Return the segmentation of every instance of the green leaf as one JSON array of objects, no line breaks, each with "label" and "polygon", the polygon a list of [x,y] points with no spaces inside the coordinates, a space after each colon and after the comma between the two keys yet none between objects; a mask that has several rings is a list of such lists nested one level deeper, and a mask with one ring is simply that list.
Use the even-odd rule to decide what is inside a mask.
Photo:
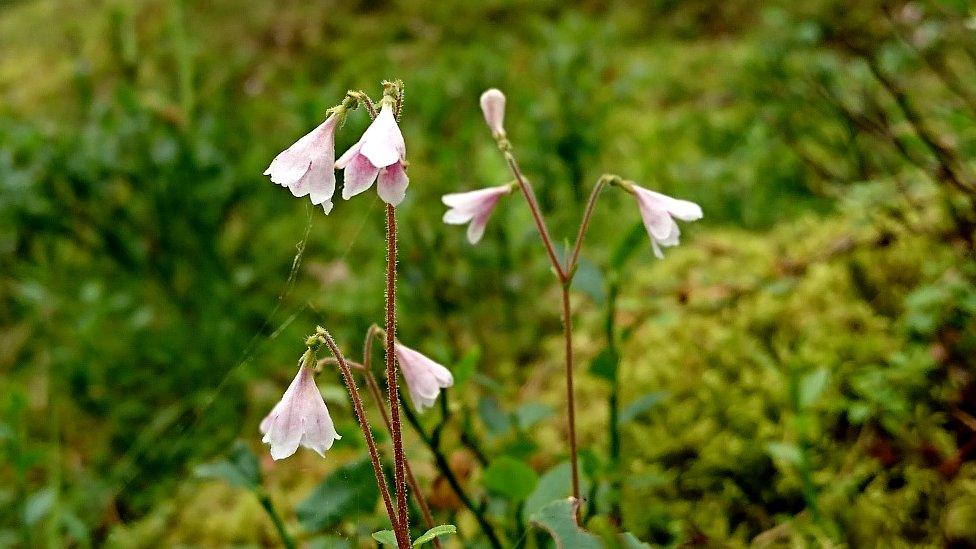
[{"label": "green leaf", "polygon": [[459,362],[455,364],[452,372],[454,379],[454,387],[458,388],[462,387],[475,371],[476,367],[480,360],[481,356],[481,350],[479,346],[475,346],[464,355]]},{"label": "green leaf", "polygon": [[432,528],[412,542],[412,547],[419,547],[423,544],[431,541],[438,536],[457,533],[457,526],[448,524],[446,525],[439,525]]},{"label": "green leaf", "polygon": [[482,478],[483,484],[488,490],[514,501],[520,501],[526,498],[535,488],[538,482],[538,476],[527,464],[509,456],[500,456],[491,462],[489,466],[484,470]]},{"label": "green leaf", "polygon": [[576,271],[573,276],[572,284],[572,288],[580,291],[586,294],[598,305],[603,305],[606,301],[606,291],[602,272],[591,262],[580,256]]},{"label": "green leaf", "polygon": [[262,480],[258,459],[246,444],[242,441],[237,441],[232,447],[230,453],[226,459],[216,463],[200,465],[194,470],[194,474],[197,478],[208,479],[221,479],[233,486],[250,489],[254,489],[261,485]]},{"label": "green leaf", "polygon": [[619,423],[622,425],[634,420],[644,414],[667,398],[668,393],[661,391],[646,394],[631,403],[622,409],[619,416]]},{"label": "green leaf", "polygon": [[295,510],[299,520],[305,529],[312,532],[330,529],[338,524],[344,519],[354,519],[357,515],[370,513],[375,508],[379,495],[371,463],[367,458],[360,461],[344,465],[337,469],[318,485],[306,499],[298,504]]},{"label": "green leaf", "polygon": [[591,374],[609,381],[613,381],[616,378],[619,361],[619,355],[611,348],[605,348],[593,359],[589,370]]},{"label": "green leaf", "polygon": [[596,536],[580,528],[577,524],[575,515],[578,504],[573,497],[552,502],[531,516],[531,523],[547,531],[554,539],[557,549],[602,549],[603,545]]},{"label": "green leaf", "polygon": [[508,431],[511,426],[511,417],[502,410],[497,400],[490,396],[485,396],[479,399],[478,406],[478,410],[479,416],[492,433],[496,434],[500,434]]},{"label": "green leaf", "polygon": [[642,223],[635,223],[625,237],[614,249],[610,263],[611,267],[616,271],[620,271],[627,262],[634,254],[638,250],[642,249],[641,244],[647,242],[647,235],[646,230]]},{"label": "green leaf", "polygon": [[[522,509],[523,516],[527,519],[553,501],[562,499],[571,493],[572,482],[571,477],[571,465],[569,461],[564,461],[551,468],[540,477],[535,489],[527,498]],[[589,492],[589,484],[587,479],[584,475],[581,479],[581,490],[584,494]]]},{"label": "green leaf", "polygon": [[829,382],[830,374],[826,368],[821,367],[803,377],[800,384],[799,393],[799,403],[802,408],[807,408],[814,404],[827,388]]},{"label": "green leaf", "polygon": [[397,542],[395,534],[392,530],[383,530],[372,533],[372,538],[378,542],[385,545],[389,545],[396,546]]},{"label": "green leaf", "polygon": [[543,403],[534,402],[530,402],[520,406],[515,413],[519,428],[523,430],[527,429],[536,423],[550,417],[554,412],[553,408]]},{"label": "green leaf", "polygon": [[650,549],[650,544],[641,541],[630,532],[624,532],[618,536],[619,538],[622,549]]},{"label": "green leaf", "polygon": [[783,461],[795,466],[800,464],[802,460],[802,454],[800,448],[794,444],[778,442],[767,443],[767,451],[772,458]]}]

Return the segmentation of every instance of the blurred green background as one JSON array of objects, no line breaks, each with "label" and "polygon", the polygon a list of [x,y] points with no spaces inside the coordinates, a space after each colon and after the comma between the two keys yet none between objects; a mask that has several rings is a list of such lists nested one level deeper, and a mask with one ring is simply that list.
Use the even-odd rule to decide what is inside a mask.
[{"label": "blurred green background", "polygon": [[[508,94],[507,129],[558,241],[573,237],[589,187],[606,171],[702,205],[706,219],[683,227],[683,244],[655,261],[630,196],[608,191],[595,214],[575,294],[581,440],[592,494],[590,528],[599,529],[603,515],[652,545],[811,545],[968,547],[976,544],[976,268],[974,260],[976,117],[976,7],[966,0],[849,1],[452,2],[71,1],[0,1],[0,546],[275,546],[278,538],[255,497],[206,473],[240,440],[259,457],[266,487],[291,529],[309,546],[361,546],[384,519],[363,495],[337,517],[313,516],[336,492],[313,499],[322,478],[367,483],[348,469],[364,455],[346,397],[333,375],[318,380],[343,438],[324,460],[307,451],[272,465],[256,427],[293,376],[304,336],[320,322],[356,357],[367,326],[382,319],[383,206],[372,192],[338,205],[328,218],[261,176],[273,156],[317,124],[349,87],[378,93],[383,78],[403,78],[407,88],[403,118],[412,182],[401,212],[400,338],[452,368],[458,378],[442,445],[458,475],[511,545],[545,543],[519,523],[520,496],[493,489],[485,472],[499,456],[515,457],[543,478],[565,460],[558,292],[526,207],[518,198],[504,200],[478,247],[467,245],[463,229],[442,225],[440,195],[509,181],[476,102],[488,86]],[[465,546],[484,543],[470,514],[456,502],[417,436],[406,436],[421,485],[432,487],[436,518],[459,525]],[[341,153],[368,123],[356,112],[337,138]],[[619,429],[608,428],[610,406],[620,410]],[[421,418],[430,429],[439,421],[436,410]]]}]

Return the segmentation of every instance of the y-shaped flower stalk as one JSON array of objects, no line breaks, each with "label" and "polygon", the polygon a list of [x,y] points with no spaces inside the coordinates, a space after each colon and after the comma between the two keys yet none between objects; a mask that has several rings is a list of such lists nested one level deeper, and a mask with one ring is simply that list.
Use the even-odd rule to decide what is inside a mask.
[{"label": "y-shaped flower stalk", "polygon": [[[383,330],[374,324],[368,329],[365,340],[363,354],[363,367],[366,384],[380,412],[387,429],[392,435],[393,425],[383,406],[383,400],[381,391],[372,373],[371,366],[373,337],[381,335],[385,338]],[[414,498],[418,504],[428,529],[435,527],[429,506],[414,476],[408,460],[404,458],[404,469],[406,480],[414,494]],[[440,549],[441,544],[438,538],[434,538],[432,542],[435,548]]]},{"label": "y-shaped flower stalk", "polygon": [[[357,420],[366,441],[377,484],[381,492],[383,500],[400,548],[405,549],[410,547],[408,526],[399,520],[393,505],[387,485],[386,478],[379,461],[379,453],[373,437],[357,387],[349,366],[334,340],[327,330],[319,326],[316,330],[316,334],[308,339],[307,344],[314,354],[314,350],[323,344],[327,346],[335,359],[350,395]],[[404,544],[401,539],[406,540]]]},{"label": "y-shaped flower stalk", "polygon": [[620,184],[621,178],[615,175],[604,175],[599,178],[590,194],[575,243],[565,265],[561,264],[556,253],[555,248],[534,193],[532,186],[521,171],[512,151],[511,146],[504,133],[496,134],[496,141],[527,202],[555,273],[560,284],[562,303],[562,314],[564,338],[567,411],[567,422],[571,461],[573,497],[581,502],[578,463],[578,451],[576,438],[573,353],[570,290],[578,264],[580,251],[588,229],[590,220],[600,193],[607,184]]}]

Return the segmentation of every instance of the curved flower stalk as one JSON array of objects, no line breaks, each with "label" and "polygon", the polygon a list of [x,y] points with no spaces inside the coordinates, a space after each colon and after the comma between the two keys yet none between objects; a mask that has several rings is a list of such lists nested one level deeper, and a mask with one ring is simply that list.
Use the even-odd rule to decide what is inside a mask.
[{"label": "curved flower stalk", "polygon": [[440,393],[440,389],[452,387],[454,382],[453,376],[447,368],[415,350],[396,342],[394,346],[394,350],[407,385],[408,390],[415,408],[420,412],[433,406]]},{"label": "curved flower stalk", "polygon": [[450,208],[443,216],[444,223],[459,225],[468,223],[467,238],[471,244],[476,244],[482,237],[489,219],[500,199],[504,196],[511,193],[513,189],[513,183],[474,191],[448,194],[442,197],[442,202]]},{"label": "curved flower stalk", "polygon": [[331,212],[333,205],[331,199],[335,190],[335,144],[334,134],[341,117],[341,113],[333,112],[324,122],[276,156],[264,173],[275,183],[289,189],[295,197],[308,196],[314,205],[321,205],[327,215]]},{"label": "curved flower stalk", "polygon": [[639,186],[635,184],[624,183],[626,189],[630,190],[637,202],[643,223],[651,239],[652,247],[656,257],[663,258],[662,246],[668,247],[678,245],[679,241],[680,231],[675,219],[679,219],[683,221],[695,221],[703,218],[703,212],[699,205],[693,202],[677,199]]},{"label": "curved flower stalk", "polygon": [[394,206],[399,205],[404,198],[409,179],[405,171],[405,143],[394,114],[395,107],[392,101],[387,101],[385,97],[379,113],[357,143],[345,152],[335,164],[336,168],[345,170],[345,178],[342,196],[346,200],[367,190],[377,181],[377,192],[383,201]]},{"label": "curved flower stalk", "polygon": [[275,460],[284,459],[294,454],[300,445],[313,450],[321,456],[341,437],[336,431],[327,407],[315,382],[311,367],[311,353],[307,352],[302,358],[298,373],[285,392],[282,398],[260,424],[260,432],[264,435],[262,441],[270,446],[271,457]]}]

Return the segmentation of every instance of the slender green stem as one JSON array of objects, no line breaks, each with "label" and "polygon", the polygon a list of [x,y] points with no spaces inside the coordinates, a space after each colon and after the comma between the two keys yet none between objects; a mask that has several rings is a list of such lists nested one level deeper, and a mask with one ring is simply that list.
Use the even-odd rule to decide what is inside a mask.
[{"label": "slender green stem", "polygon": [[260,489],[255,491],[260,503],[272,521],[283,545],[287,549],[294,549],[296,546],[295,542],[291,535],[289,534],[281,517],[278,513],[269,495]]}]

